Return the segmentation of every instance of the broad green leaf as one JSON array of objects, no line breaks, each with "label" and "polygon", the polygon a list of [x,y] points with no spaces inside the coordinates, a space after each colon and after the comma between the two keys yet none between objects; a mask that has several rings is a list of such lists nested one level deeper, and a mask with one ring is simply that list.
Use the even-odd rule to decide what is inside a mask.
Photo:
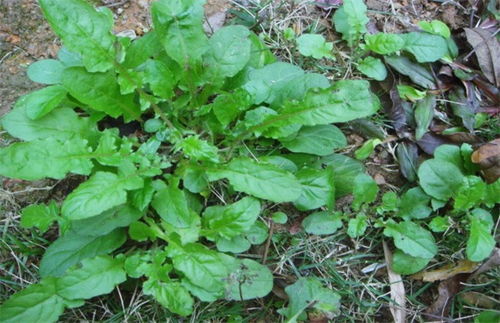
[{"label": "broad green leaf", "polygon": [[275,107],[279,110],[283,104],[287,101],[296,100],[302,100],[307,92],[316,89],[325,89],[330,87],[331,85],[330,81],[322,74],[312,73],[305,73],[289,81],[285,87],[284,87],[276,94],[277,98],[273,103],[273,107]]},{"label": "broad green leaf", "polygon": [[417,140],[420,140],[427,131],[431,123],[434,116],[434,110],[436,103],[436,97],[433,95],[427,95],[424,99],[417,101],[414,114],[417,126],[415,135]]},{"label": "broad green leaf", "polygon": [[247,251],[251,246],[251,242],[242,235],[238,235],[230,239],[227,239],[218,237],[216,240],[216,244],[217,250],[221,251],[222,252],[241,253]]},{"label": "broad green leaf", "polygon": [[183,184],[186,189],[193,193],[199,193],[207,189],[208,185],[208,181],[206,173],[202,170],[194,168],[190,168],[188,167],[185,171],[183,175]]},{"label": "broad green leaf", "polygon": [[436,148],[434,152],[434,159],[448,162],[454,165],[463,173],[467,172],[466,171],[464,164],[460,147],[454,145],[444,144]]},{"label": "broad green leaf", "polygon": [[145,295],[150,295],[159,303],[170,311],[183,316],[187,316],[192,313],[194,301],[188,291],[178,282],[161,282],[149,280],[143,284],[143,291]]},{"label": "broad green leaf", "polygon": [[155,56],[162,50],[162,45],[158,38],[158,33],[154,30],[145,34],[141,37],[134,40],[130,46],[126,49],[126,53],[125,60],[122,64],[127,68],[135,68],[139,66],[145,62],[151,57]]},{"label": "broad green leaf", "polygon": [[386,212],[393,212],[397,210],[399,206],[400,202],[399,198],[395,192],[390,191],[385,193],[384,193],[382,197],[382,201],[381,205],[377,208],[377,213],[382,214]]},{"label": "broad green leaf", "polygon": [[422,99],[426,97],[426,91],[420,91],[411,86],[405,85],[397,85],[397,88],[400,98],[410,101],[414,102]]},{"label": "broad green leaf", "polygon": [[131,154],[131,149],[126,145],[122,145],[123,150],[119,148],[121,141],[118,131],[114,131],[118,129],[107,129],[100,133],[99,141],[97,147],[92,155],[96,157],[95,158],[101,165],[110,166],[119,166],[126,157]]},{"label": "broad green leaf", "polygon": [[142,66],[144,69],[144,77],[143,81],[146,83],[149,83],[151,89],[154,94],[164,99],[169,99],[173,97],[174,93],[174,89],[177,82],[176,78],[173,72],[169,69],[168,65],[161,61],[156,59],[150,59],[145,62]]},{"label": "broad green leaf", "polygon": [[265,242],[268,237],[268,229],[265,223],[261,221],[258,221],[254,223],[254,224],[250,229],[249,231],[245,233],[245,236],[251,244],[255,245],[259,245]]},{"label": "broad green leaf", "polygon": [[322,286],[321,282],[316,277],[311,277],[307,278],[301,278],[295,283],[285,288],[285,291],[289,297],[288,307],[281,309],[279,313],[288,318],[287,322],[295,323],[302,312],[311,307],[319,311],[324,313],[329,317],[337,311],[338,311],[340,304],[340,296],[335,292]]},{"label": "broad green leaf", "polygon": [[409,77],[414,83],[428,89],[435,89],[436,87],[434,78],[432,74],[429,69],[419,64],[413,62],[408,58],[404,56],[387,56],[383,58],[387,64],[388,64],[398,72]]},{"label": "broad green leaf", "polygon": [[366,45],[368,49],[378,54],[385,55],[394,53],[401,50],[405,44],[405,40],[397,34],[381,33],[377,33],[372,35],[366,35],[365,38]]},{"label": "broad green leaf", "polygon": [[436,159],[431,159],[422,163],[418,170],[418,175],[421,187],[427,194],[437,199],[445,201],[456,195],[462,184],[464,176],[456,166],[448,162]]},{"label": "broad green leaf", "polygon": [[143,213],[135,208],[127,205],[121,205],[93,217],[79,220],[70,221],[70,228],[71,232],[76,232],[80,235],[88,235],[99,236],[107,234],[117,228],[126,227],[143,216]]},{"label": "broad green leaf", "polygon": [[194,62],[199,61],[208,48],[208,40],[203,30],[202,23],[204,14],[203,7],[204,0],[188,0],[180,1],[160,0],[153,3],[151,10],[154,26],[159,39],[168,55],[180,65],[183,67]]},{"label": "broad green leaf", "polygon": [[273,287],[273,276],[270,270],[265,266],[253,260],[247,259],[238,260],[237,267],[233,269],[233,271],[229,273],[225,286],[226,292],[225,298],[228,300],[233,300],[240,301],[265,297],[270,293]]},{"label": "broad green leaf", "polygon": [[135,182],[132,187],[130,181],[135,181],[139,179],[138,175],[123,176],[119,176],[113,173],[99,171],[94,174],[85,182],[81,184],[72,192],[66,198],[62,206],[62,212],[63,216],[69,219],[74,220],[89,218],[95,216],[116,206],[123,204],[127,201],[127,190],[138,189]]},{"label": "broad green leaf", "polygon": [[387,70],[383,62],[379,58],[375,58],[371,56],[369,56],[359,61],[357,68],[359,71],[368,77],[372,78],[378,81],[384,80],[387,76]]},{"label": "broad green leaf", "polygon": [[445,38],[449,38],[451,36],[451,32],[448,26],[444,23],[438,20],[432,20],[431,22],[423,21],[419,21],[418,23],[419,27],[423,30],[427,32],[435,35],[439,35]]},{"label": "broad green leaf", "polygon": [[419,63],[434,62],[444,57],[448,52],[447,48],[447,43],[443,37],[426,33],[414,32],[406,34],[401,35],[403,36],[405,43],[403,49],[409,52],[414,55],[416,59]]},{"label": "broad green leaf", "polygon": [[261,207],[259,202],[257,199],[250,197],[246,197],[237,202],[226,206],[213,206],[206,209],[203,214],[203,222],[206,227],[214,232],[215,234],[227,239],[230,239],[240,234],[248,231],[255,222],[259,216]]},{"label": "broad green leaf", "polygon": [[302,187],[302,193],[298,199],[294,201],[294,206],[298,209],[302,211],[315,209],[324,206],[326,206],[331,209],[335,200],[335,191],[333,175],[333,171],[329,168],[321,170],[310,168],[303,168],[295,174]]},{"label": "broad green leaf", "polygon": [[500,204],[500,179],[497,179],[494,183],[488,184],[486,188],[486,193],[484,201],[488,206],[491,205]]},{"label": "broad green leaf", "polygon": [[240,157],[234,159],[224,168],[209,170],[208,175],[212,181],[223,178],[227,178],[235,190],[249,194],[259,198],[266,199],[275,202],[287,202],[296,200],[302,192],[302,187],[296,178],[290,173],[270,164],[260,164],[246,157]]},{"label": "broad green leaf", "polygon": [[454,196],[454,209],[459,210],[467,210],[481,203],[485,196],[486,192],[486,184],[480,177],[474,176],[467,176],[463,178],[463,182],[457,192],[456,196]]},{"label": "broad green leaf", "polygon": [[420,271],[424,269],[430,261],[432,259],[428,258],[415,257],[405,253],[397,248],[393,255],[392,270],[399,274],[406,275],[410,275]]},{"label": "broad green leaf", "polygon": [[306,232],[310,234],[321,235],[327,235],[335,233],[338,229],[342,227],[341,214],[337,213],[332,214],[328,212],[318,212],[308,215],[302,222],[302,226]]},{"label": "broad green leaf", "polygon": [[199,138],[198,136],[189,136],[178,143],[176,146],[177,149],[182,150],[185,155],[193,160],[200,161],[207,161],[216,163],[220,162],[217,148],[208,142]]},{"label": "broad green leaf", "polygon": [[362,34],[367,33],[366,25],[370,19],[366,16],[367,8],[363,0],[345,0],[342,6],[336,10],[333,19],[336,31],[342,33],[342,39],[346,40],[349,46],[353,46],[355,41],[359,40]]},{"label": "broad green leaf", "polygon": [[429,228],[434,232],[445,232],[450,226],[451,225],[449,217],[435,216],[429,224]]},{"label": "broad green leaf", "polygon": [[364,234],[368,226],[367,217],[367,216],[362,214],[358,214],[354,219],[350,219],[348,223],[348,226],[347,233],[351,238],[355,238],[359,237]]},{"label": "broad green leaf", "polygon": [[84,66],[81,55],[79,53],[73,52],[69,50],[65,47],[64,46],[58,51],[57,56],[59,60],[63,65],[64,67],[79,66]]},{"label": "broad green leaf", "polygon": [[63,71],[65,67],[60,61],[52,59],[46,59],[35,62],[28,67],[27,74],[30,79],[35,82],[43,84],[59,84],[61,81],[61,76]]},{"label": "broad green leaf", "polygon": [[68,268],[79,263],[84,259],[106,254],[118,248],[125,242],[126,238],[125,230],[121,229],[117,229],[103,236],[79,235],[72,231],[53,242],[46,251],[40,263],[40,276],[45,277],[51,276],[58,277],[63,275]]},{"label": "broad green leaf", "polygon": [[208,77],[211,81],[222,80],[227,77],[233,77],[245,67],[250,59],[251,43],[249,39],[250,30],[242,26],[233,25],[224,27],[216,31],[209,40],[209,48],[205,56],[204,64],[208,64],[207,71]]},{"label": "broad green leaf", "polygon": [[65,97],[67,93],[64,87],[57,85],[53,85],[30,93],[22,97],[16,104],[16,109],[24,109],[26,112],[26,114],[30,119],[35,120],[40,118],[46,115],[53,110],[58,107]]},{"label": "broad green leaf", "polygon": [[163,220],[177,228],[189,228],[198,221],[198,216],[194,211],[189,208],[187,200],[184,191],[176,187],[175,183],[171,183],[168,187],[160,190],[156,193],[152,202],[152,206],[158,213]]},{"label": "broad green leaf", "polygon": [[[225,255],[209,249],[201,244],[192,243],[181,246],[174,243],[170,243],[167,248],[168,257],[171,257],[175,269],[183,274],[189,282],[195,287],[203,290],[217,297],[223,296],[224,290],[225,280],[231,270],[222,259]],[[193,291],[188,287],[192,293]]]},{"label": "broad green leaf", "polygon": [[57,139],[66,140],[76,135],[90,140],[95,137],[96,131],[95,123],[91,122],[88,118],[80,118],[72,109],[66,108],[59,108],[36,120],[29,119],[25,106],[19,106],[7,114],[2,119],[2,127],[11,135],[22,140],[29,141],[51,137]]},{"label": "broad green leaf", "polygon": [[477,262],[480,262],[487,258],[491,253],[496,243],[491,233],[492,226],[491,224],[493,221],[490,214],[486,214],[490,217],[486,221],[481,218],[481,214],[479,212],[475,212],[470,218],[470,222],[471,224],[469,237],[467,241],[466,253],[469,260]]},{"label": "broad green leaf", "polygon": [[210,106],[215,115],[217,119],[223,126],[227,126],[239,116],[242,112],[246,110],[250,107],[252,98],[248,92],[242,89],[239,89],[232,93],[218,95]]},{"label": "broad green leaf", "polygon": [[130,192],[130,200],[132,205],[140,211],[144,211],[149,205],[152,200],[155,190],[153,183],[151,179],[144,179],[144,188],[134,191]]},{"label": "broad green leaf", "polygon": [[377,138],[373,138],[368,140],[359,148],[355,151],[355,158],[359,160],[364,160],[370,156],[375,150],[376,146],[377,146],[383,142],[381,140]]},{"label": "broad green leaf", "polygon": [[26,207],[22,210],[21,221],[21,227],[27,228],[36,227],[43,233],[48,229],[51,224],[59,218],[59,210],[56,203],[53,199],[49,205],[41,204],[33,204]]},{"label": "broad green leaf", "polygon": [[380,108],[380,104],[378,100],[369,90],[369,82],[362,80],[344,80],[336,82],[331,88],[321,90],[316,90],[308,92],[303,101],[288,101],[278,115],[270,118],[264,123],[254,127],[255,129],[270,127],[275,128],[279,128],[291,125],[323,125],[338,122],[345,122],[372,115]]},{"label": "broad green leaf", "polygon": [[135,240],[136,241],[143,242],[148,240],[155,241],[157,237],[156,233],[151,227],[144,223],[139,221],[130,224],[128,228],[128,233],[131,239]]},{"label": "broad green leaf", "polygon": [[273,221],[274,222],[280,224],[285,224],[288,220],[288,216],[283,212],[274,212],[271,217]]},{"label": "broad green leaf", "polygon": [[13,295],[0,306],[0,322],[5,323],[17,323],[21,322],[40,323],[46,323],[57,322],[60,315],[64,312],[65,300],[57,294],[56,282],[56,278],[47,278],[36,284],[32,285]]},{"label": "broad green leaf", "polygon": [[401,197],[401,201],[396,215],[406,220],[417,219],[422,219],[428,217],[432,213],[432,209],[428,206],[431,198],[427,195],[424,192],[420,187],[416,187],[410,189],[404,193]]},{"label": "broad green leaf", "polygon": [[431,233],[417,224],[410,221],[406,221],[397,223],[392,220],[388,220],[385,225],[384,235],[393,238],[395,245],[405,253],[414,257],[418,257],[430,259],[437,254],[437,246]]},{"label": "broad green leaf", "polygon": [[310,126],[302,127],[295,137],[291,138],[285,138],[280,140],[284,147],[293,152],[315,154],[313,155],[325,156],[331,154],[333,150],[342,148],[347,145],[347,141],[340,129],[332,125],[318,125],[316,126]]},{"label": "broad green leaf", "polygon": [[[500,313],[496,311],[492,310],[482,311],[478,316],[477,315],[474,319],[474,323],[487,323],[496,322],[500,321]],[[489,2],[493,4],[495,3],[493,2]]]},{"label": "broad green leaf", "polygon": [[335,194],[337,199],[353,192],[354,185],[354,179],[359,173],[363,173],[365,169],[362,163],[356,160],[341,154],[333,154],[323,158],[321,163],[331,166],[333,171],[334,176]]},{"label": "broad green leaf", "polygon": [[327,58],[333,58],[332,53],[333,43],[327,42],[323,36],[318,34],[303,34],[296,40],[299,52],[304,56],[311,57],[316,59]]},{"label": "broad green leaf", "polygon": [[123,268],[123,260],[118,259],[107,256],[100,256],[90,259],[86,259],[82,261],[81,266],[68,271],[65,275],[59,278],[56,283],[57,295],[69,300],[88,299],[93,297],[110,293],[116,286],[126,280],[126,274]]},{"label": "broad green leaf", "polygon": [[362,204],[374,202],[378,193],[379,189],[376,183],[371,176],[363,173],[359,173],[354,179],[354,183],[353,192],[354,199],[351,207],[355,210],[359,210]]},{"label": "broad green leaf", "polygon": [[300,68],[292,64],[281,62],[277,62],[258,69],[250,71],[248,77],[248,81],[243,88],[253,95],[255,105],[264,102],[271,104],[281,101],[281,94],[286,87],[295,79],[304,75],[304,71]]},{"label": "broad green leaf", "polygon": [[112,68],[115,60],[116,51],[114,45],[116,37],[111,33],[113,25],[112,15],[109,9],[96,11],[87,1],[81,0],[66,0],[62,2],[58,0],[40,0],[40,5],[45,16],[54,31],[62,40],[65,46],[70,50],[81,54],[83,62],[88,71],[93,72],[103,72]]},{"label": "broad green leaf", "polygon": [[139,105],[134,102],[134,98],[132,94],[126,95],[121,95],[117,80],[114,72],[100,73],[90,73],[80,67],[72,67],[64,70],[62,78],[62,83],[71,95],[94,110],[100,111],[104,112],[114,118],[123,115],[126,121],[132,121],[140,118],[140,112]]},{"label": "broad green leaf", "polygon": [[63,142],[52,138],[16,143],[4,148],[0,149],[0,174],[8,177],[29,180],[36,180],[45,178],[63,179],[67,173],[72,173],[84,175],[90,174],[93,167],[90,157],[90,149],[87,145],[87,141],[76,137]]}]

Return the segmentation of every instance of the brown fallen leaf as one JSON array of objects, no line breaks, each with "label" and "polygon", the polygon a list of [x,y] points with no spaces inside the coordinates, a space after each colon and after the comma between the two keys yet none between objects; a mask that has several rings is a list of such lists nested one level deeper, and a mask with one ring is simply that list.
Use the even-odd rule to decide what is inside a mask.
[{"label": "brown fallen leaf", "polygon": [[495,248],[494,252],[492,254],[489,259],[485,262],[473,273],[472,277],[474,277],[480,274],[488,271],[498,266],[500,266],[500,248]]},{"label": "brown fallen leaf", "polygon": [[387,270],[390,286],[390,290],[391,300],[394,302],[389,305],[391,313],[394,319],[394,323],[401,323],[406,322],[406,311],[405,307],[406,303],[406,295],[404,286],[403,281],[401,275],[395,273],[392,269],[392,254],[388,247],[386,242],[384,240],[383,245],[384,253],[387,266]]},{"label": "brown fallen leaf", "polygon": [[478,292],[471,291],[469,292],[465,292],[460,294],[460,298],[469,305],[484,308],[491,309],[495,308],[500,304],[497,300],[493,298]]},{"label": "brown fallen leaf", "polygon": [[499,87],[500,87],[500,46],[499,42],[495,36],[495,34],[485,29],[479,28],[464,28],[468,42],[473,47],[478,60],[479,65],[485,76],[489,81]]},{"label": "brown fallen leaf", "polygon": [[444,144],[452,144],[451,140],[445,137],[432,132],[428,132],[423,135],[421,139],[417,141],[417,145],[426,153],[430,155],[433,155],[436,148],[441,145]]},{"label": "brown fallen leaf", "polygon": [[483,145],[475,151],[473,153],[471,157],[473,163],[479,164],[480,167],[485,179],[488,183],[492,183],[496,181],[500,176],[500,139],[496,139]]},{"label": "brown fallen leaf", "polygon": [[450,278],[458,274],[471,273],[475,271],[479,267],[479,263],[474,262],[467,260],[461,260],[457,265],[449,264],[442,267],[436,270],[428,271],[424,272],[420,272],[411,276],[412,279],[418,280],[422,280],[426,282],[442,281]]},{"label": "brown fallen leaf", "polygon": [[466,273],[462,273],[454,276],[443,281],[439,284],[438,289],[438,297],[433,303],[427,310],[426,313],[432,316],[438,316],[443,318],[447,316],[449,311],[450,306],[455,295],[462,290],[464,286],[463,283],[466,282],[471,274]]},{"label": "brown fallen leaf", "polygon": [[[429,317],[434,318],[438,317],[445,320],[449,310],[450,305],[454,297],[465,287],[464,283],[480,274],[500,265],[500,248],[496,248],[488,260],[478,267],[479,263],[473,263],[467,260],[460,262],[463,266],[454,266],[459,268],[454,276],[447,276],[449,271],[441,269],[444,274],[441,278],[448,277],[448,278],[440,282],[438,289],[438,297],[429,307],[426,312]],[[411,276],[410,278],[419,277],[419,274]],[[470,268],[475,268],[475,271],[469,272]]]}]

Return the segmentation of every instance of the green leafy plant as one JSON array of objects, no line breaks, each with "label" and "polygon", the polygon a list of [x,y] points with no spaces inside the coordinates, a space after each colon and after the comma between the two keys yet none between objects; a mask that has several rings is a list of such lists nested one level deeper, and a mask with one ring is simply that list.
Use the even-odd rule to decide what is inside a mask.
[{"label": "green leafy plant", "polygon": [[[379,110],[380,103],[370,91],[368,82],[345,80],[332,83],[323,75],[306,72],[294,65],[277,61],[259,38],[245,27],[236,25],[224,27],[208,37],[202,29],[203,0],[158,0],[152,4],[153,29],[137,40],[114,35],[112,13],[106,8],[96,9],[83,0],[39,0],[44,15],[64,45],[56,60],[43,60],[32,65],[27,72],[31,79],[48,86],[20,98],[13,110],[2,119],[2,126],[11,136],[20,140],[0,150],[0,175],[25,180],[48,178],[60,180],[76,174],[86,178],[62,201],[27,206],[22,213],[22,225],[27,228],[35,227],[43,232],[57,222],[59,236],[46,250],[40,263],[40,281],[15,294],[0,306],[0,322],[53,322],[68,308],[80,307],[86,299],[111,292],[117,285],[129,280],[142,286],[143,292],[174,313],[187,317],[193,310],[194,298],[206,302],[222,299],[238,301],[264,297],[272,290],[273,276],[266,266],[238,254],[266,241],[269,219],[283,223],[287,218],[273,213],[283,203],[290,203],[301,211],[322,209],[330,215],[335,198],[354,192],[356,209],[374,200],[378,189],[356,161],[333,152],[346,145],[346,138],[333,124],[370,116]],[[309,302],[317,302],[315,308],[333,313],[339,296],[314,280],[298,281],[294,288],[312,290],[304,299],[292,299],[282,314],[292,319],[301,313]],[[310,53],[325,55],[326,44]],[[353,20],[361,33],[363,23]]]},{"label": "green leafy plant", "polygon": [[352,50],[352,58],[356,63],[358,71],[368,77],[378,81],[384,80],[387,76],[387,70],[381,59],[371,55],[378,55],[387,56],[386,62],[393,57],[400,57],[401,53],[407,53],[419,63],[434,62],[441,59],[452,61],[457,55],[456,45],[450,36],[450,31],[446,24],[436,20],[429,22],[418,22],[422,32],[415,32],[396,34],[379,32],[374,34],[367,34],[366,26],[369,20],[367,16],[367,8],[363,0],[345,0],[333,16],[333,23],[336,31],[342,34],[342,38]]}]

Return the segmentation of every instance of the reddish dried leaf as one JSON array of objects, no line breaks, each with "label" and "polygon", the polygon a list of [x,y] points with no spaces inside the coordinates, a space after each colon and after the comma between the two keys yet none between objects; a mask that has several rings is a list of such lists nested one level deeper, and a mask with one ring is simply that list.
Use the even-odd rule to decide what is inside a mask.
[{"label": "reddish dried leaf", "polygon": [[416,144],[409,142],[407,143],[403,143],[398,146],[396,152],[401,172],[406,179],[411,182],[415,182],[417,175],[418,152],[418,148]]},{"label": "reddish dried leaf", "polygon": [[494,34],[485,29],[479,28],[464,28],[468,43],[474,48],[480,67],[487,79],[498,87],[500,87],[500,45]]},{"label": "reddish dried leaf", "polygon": [[418,146],[426,153],[432,156],[434,152],[437,147],[443,144],[449,144],[453,143],[450,140],[443,136],[441,136],[431,132],[426,132],[421,139],[417,141]]},{"label": "reddish dried leaf", "polygon": [[473,162],[479,165],[483,173],[484,177],[488,183],[492,183],[496,181],[500,176],[500,139],[496,139],[492,141],[483,145],[473,153],[471,158]]}]

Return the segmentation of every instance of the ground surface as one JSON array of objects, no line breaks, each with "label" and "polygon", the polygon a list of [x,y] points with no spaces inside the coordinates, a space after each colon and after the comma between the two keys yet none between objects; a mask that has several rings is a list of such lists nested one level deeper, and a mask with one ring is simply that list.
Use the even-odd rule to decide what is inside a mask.
[{"label": "ground surface", "polygon": [[[273,270],[278,273],[274,293],[278,299],[284,295],[284,288],[293,278],[289,274],[306,263],[316,264],[308,269],[321,276],[330,278],[335,289],[341,291],[345,309],[351,316],[341,320],[387,322],[393,320],[389,311],[390,296],[385,269],[370,270],[370,266],[384,263],[380,240],[362,239],[353,240],[341,233],[326,237],[306,237],[300,233],[300,215],[287,226],[275,226],[274,233],[285,240],[274,240],[270,251],[278,260]],[[36,0],[0,0],[0,116],[9,111],[20,96],[38,87],[26,77],[26,68],[35,61],[56,56],[60,43],[45,22]],[[0,268],[0,275],[22,286],[36,280],[36,263],[48,242],[55,239],[56,232],[49,232],[42,236],[18,228],[19,210],[28,204],[53,198],[61,198],[79,183],[78,177],[64,182],[43,181],[32,183],[4,180],[0,196],[0,262],[9,262],[9,267]],[[371,20],[369,25],[371,29],[387,32],[413,31],[416,21],[438,19],[444,21],[459,35],[461,28],[469,26],[474,11],[471,4],[479,1],[367,0]],[[125,291],[123,298],[120,293],[98,298],[89,305],[65,315],[63,321],[72,322],[79,320],[99,321],[103,320],[118,321],[128,318],[130,322],[160,320],[162,310],[136,291]],[[326,28],[317,28],[333,40],[338,40],[331,28],[332,9],[328,8],[328,4],[338,5],[340,1],[328,0],[316,1],[326,4],[327,8],[321,8],[312,1],[290,1],[280,6],[271,4],[260,12],[264,21],[261,32],[272,34],[291,26],[298,35],[314,22]],[[93,0],[94,4],[107,5],[115,14],[117,32],[140,35],[150,28],[149,11],[150,0]],[[241,315],[258,322],[272,322],[275,314],[265,304],[256,302],[249,304],[218,303],[213,305],[201,304],[192,319],[193,323],[206,320],[225,322],[230,316],[237,321]],[[368,171],[385,190],[396,189],[404,183],[389,145],[377,150],[377,154],[367,162]],[[436,298],[437,290],[435,285],[407,280],[406,285],[410,303],[408,307],[409,319],[422,320],[421,314]],[[252,1],[208,0],[206,11],[208,22],[207,31],[235,17],[226,9],[245,10],[252,7]],[[293,60],[293,56],[283,47],[284,41],[271,37],[275,52],[284,60]],[[346,127],[352,151],[364,142],[363,135]],[[450,316],[464,321],[471,321],[470,308],[456,309]],[[13,291],[0,285],[0,302]],[[340,209],[351,201],[347,198],[337,202]],[[378,120],[382,131],[386,133],[385,120]],[[310,322],[325,322],[324,317],[316,320],[310,317]],[[333,79],[345,76],[332,73],[329,77]],[[257,249],[256,254],[265,252]]]}]

